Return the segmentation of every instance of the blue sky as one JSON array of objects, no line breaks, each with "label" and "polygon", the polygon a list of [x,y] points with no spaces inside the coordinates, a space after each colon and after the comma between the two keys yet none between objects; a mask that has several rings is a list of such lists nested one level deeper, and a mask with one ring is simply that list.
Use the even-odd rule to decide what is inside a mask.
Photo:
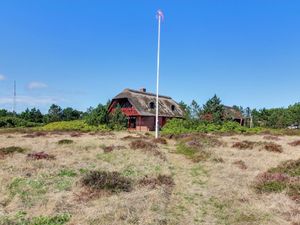
[{"label": "blue sky", "polygon": [[90,106],[95,106],[99,103],[104,103],[127,87],[138,89],[145,86],[149,91],[155,92],[156,64],[157,23],[155,16],[157,9],[163,9],[166,18],[162,26],[161,55],[161,94],[172,96],[175,100],[189,103],[194,99],[202,104],[215,93],[220,96],[224,104],[257,107],[282,107],[299,101],[300,65],[300,1],[256,0],[226,0],[162,1],[148,0],[90,1],[78,0],[74,1],[64,0],[25,1],[3,0],[0,3],[0,108],[12,109],[12,96],[13,80],[17,81],[18,101],[17,110],[22,110],[27,107],[39,107],[44,113],[52,102],[64,107],[69,106],[84,110]]}]

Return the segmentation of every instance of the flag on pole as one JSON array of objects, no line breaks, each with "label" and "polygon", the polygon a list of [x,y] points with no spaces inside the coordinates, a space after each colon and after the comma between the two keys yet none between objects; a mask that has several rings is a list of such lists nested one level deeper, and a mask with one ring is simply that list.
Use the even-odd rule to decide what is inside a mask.
[{"label": "flag on pole", "polygon": [[159,19],[159,16],[163,21],[164,19],[164,15],[162,11],[162,10],[159,9],[157,12],[157,19]]},{"label": "flag on pole", "polygon": [[159,85],[160,67],[160,34],[161,22],[164,18],[163,12],[160,10],[158,10],[156,16],[158,20],[158,40],[157,57],[157,75],[156,92],[156,110],[155,127],[155,138],[158,138],[159,136]]}]

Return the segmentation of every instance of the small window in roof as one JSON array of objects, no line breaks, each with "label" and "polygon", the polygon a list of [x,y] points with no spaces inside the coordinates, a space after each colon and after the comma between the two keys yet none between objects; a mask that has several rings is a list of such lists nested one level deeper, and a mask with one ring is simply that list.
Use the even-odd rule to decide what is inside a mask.
[{"label": "small window in roof", "polygon": [[155,103],[154,102],[150,102],[149,105],[150,109],[154,109],[155,107]]},{"label": "small window in roof", "polygon": [[171,105],[171,110],[174,111],[175,109],[175,105]]}]

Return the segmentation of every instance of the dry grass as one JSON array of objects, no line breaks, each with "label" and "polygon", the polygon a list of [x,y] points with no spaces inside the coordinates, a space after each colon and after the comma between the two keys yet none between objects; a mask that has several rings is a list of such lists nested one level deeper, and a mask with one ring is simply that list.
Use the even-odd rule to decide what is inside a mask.
[{"label": "dry grass", "polygon": [[[20,213],[24,213],[24,221],[34,221],[42,216],[47,221],[54,221],[57,215],[69,215],[69,219],[60,224],[85,224],[89,225],[124,224],[146,224],[171,225],[202,224],[206,225],[219,224],[238,225],[242,224],[279,225],[297,224],[300,220],[298,197],[298,171],[300,152],[289,144],[298,139],[294,136],[280,136],[276,143],[285,150],[280,154],[264,149],[265,141],[264,135],[241,136],[185,135],[168,140],[167,145],[152,142],[154,136],[132,132],[119,132],[107,134],[96,133],[92,135],[84,133],[74,135],[70,132],[50,132],[43,136],[37,136],[33,138],[24,137],[25,133],[10,133],[10,139],[6,134],[0,134],[0,149],[16,145],[31,152],[40,154],[41,150],[50,155],[55,155],[56,160],[28,160],[25,154],[10,153],[0,160],[0,224],[17,224]],[[281,179],[288,181],[283,191],[274,192],[256,191],[257,174],[267,173],[264,180]],[[233,143],[245,141],[256,143],[253,148],[239,151],[232,147]],[[71,144],[57,145],[58,141],[64,139],[77,140]],[[177,147],[181,144],[184,148],[182,152]],[[130,135],[135,138],[122,138]],[[244,165],[248,169],[239,168]]]},{"label": "dry grass", "polygon": [[268,140],[278,141],[281,140],[278,136],[266,135],[268,136],[264,136],[263,139]]}]

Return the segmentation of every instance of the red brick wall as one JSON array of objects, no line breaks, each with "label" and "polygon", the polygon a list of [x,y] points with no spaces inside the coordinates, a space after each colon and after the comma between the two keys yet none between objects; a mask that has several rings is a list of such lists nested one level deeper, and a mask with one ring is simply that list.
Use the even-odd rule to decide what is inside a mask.
[{"label": "red brick wall", "polygon": [[[141,122],[140,124],[139,117],[137,117],[137,123],[136,130],[147,131],[154,131],[155,129],[155,118],[154,116],[151,116],[147,117],[141,117]],[[165,122],[162,117],[159,117],[159,124],[161,128],[164,124],[163,122]]]}]

